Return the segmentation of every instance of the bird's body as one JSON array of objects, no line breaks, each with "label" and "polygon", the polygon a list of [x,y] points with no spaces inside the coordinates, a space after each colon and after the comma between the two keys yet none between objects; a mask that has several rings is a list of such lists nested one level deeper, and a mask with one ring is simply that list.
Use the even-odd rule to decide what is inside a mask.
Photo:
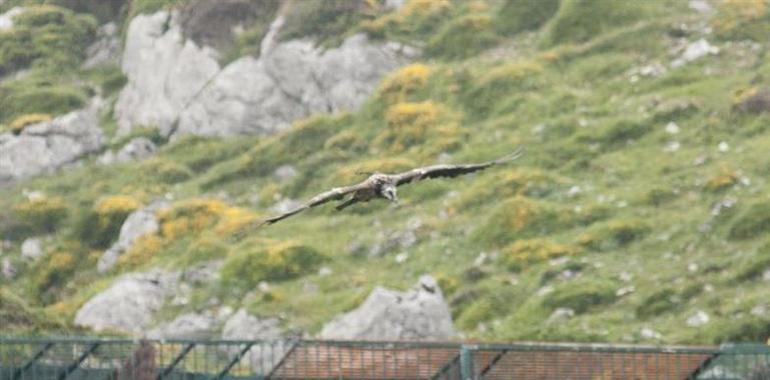
[{"label": "bird's body", "polygon": [[396,174],[373,173],[365,180],[355,185],[334,188],[326,192],[317,195],[302,205],[285,213],[264,220],[258,225],[272,224],[310,208],[335,200],[341,200],[350,194],[350,197],[336,206],[336,210],[342,210],[356,203],[370,201],[374,199],[382,198],[397,204],[398,200],[396,187],[429,178],[447,177],[452,178],[457,176],[482,170],[492,166],[512,161],[521,155],[523,149],[519,148],[513,153],[495,160],[482,163],[453,165],[449,164],[436,165],[419,168]]}]

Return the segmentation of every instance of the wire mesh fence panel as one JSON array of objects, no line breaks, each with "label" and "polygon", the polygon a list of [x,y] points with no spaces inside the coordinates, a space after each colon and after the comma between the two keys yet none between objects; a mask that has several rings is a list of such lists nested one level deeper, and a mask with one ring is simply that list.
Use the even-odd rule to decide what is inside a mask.
[{"label": "wire mesh fence panel", "polygon": [[770,380],[770,348],[763,345],[727,345],[720,347],[667,347],[570,344],[540,344],[528,343],[487,345],[450,343],[311,341],[290,340],[268,341],[228,341],[93,339],[0,338],[0,380],[96,379],[117,380],[279,379],[416,379],[464,380],[479,379],[555,380],[644,380],[648,379],[715,380]]},{"label": "wire mesh fence panel", "polygon": [[603,347],[599,349],[591,346],[567,345],[563,346],[553,345],[545,346],[537,345],[512,346],[473,350],[473,379],[520,379],[543,380],[612,380],[643,379],[680,380],[693,379],[698,370],[717,353],[713,350],[690,350],[668,351],[661,349],[643,349]]}]

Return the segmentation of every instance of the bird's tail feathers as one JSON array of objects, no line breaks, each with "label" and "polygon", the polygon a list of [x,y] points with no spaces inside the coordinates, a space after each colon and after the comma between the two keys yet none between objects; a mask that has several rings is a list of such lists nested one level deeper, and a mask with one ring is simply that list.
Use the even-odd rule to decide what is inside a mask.
[{"label": "bird's tail feathers", "polygon": [[518,146],[513,152],[497,159],[493,161],[496,164],[500,164],[509,162],[515,160],[521,156],[522,156],[525,150],[523,146]]}]

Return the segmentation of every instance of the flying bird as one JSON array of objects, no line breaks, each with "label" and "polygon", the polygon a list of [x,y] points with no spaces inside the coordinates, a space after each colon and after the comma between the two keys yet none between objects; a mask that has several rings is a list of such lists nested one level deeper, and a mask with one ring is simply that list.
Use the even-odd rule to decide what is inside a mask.
[{"label": "flying bird", "polygon": [[265,219],[258,223],[257,227],[267,224],[272,224],[311,208],[324,204],[331,201],[343,200],[346,196],[351,195],[348,199],[338,204],[335,208],[339,211],[359,202],[366,202],[378,198],[382,198],[394,203],[398,203],[397,188],[399,186],[426,179],[444,177],[452,178],[461,175],[483,170],[492,166],[510,162],[521,156],[524,148],[519,147],[514,152],[494,160],[481,163],[469,164],[441,164],[418,168],[396,174],[372,173],[365,173],[370,175],[366,180],[354,185],[343,187],[338,187],[314,196],[305,203],[285,213]]}]

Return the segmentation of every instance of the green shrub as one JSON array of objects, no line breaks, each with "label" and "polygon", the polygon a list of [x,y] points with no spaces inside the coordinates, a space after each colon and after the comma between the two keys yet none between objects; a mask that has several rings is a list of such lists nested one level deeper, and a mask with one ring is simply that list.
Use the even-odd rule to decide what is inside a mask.
[{"label": "green shrub", "polygon": [[646,318],[659,316],[664,313],[672,311],[679,307],[682,301],[674,289],[668,288],[664,288],[644,298],[634,311],[639,318]]},{"label": "green shrub", "polygon": [[736,281],[746,281],[755,279],[759,277],[770,268],[770,243],[768,243],[759,248],[755,254],[748,260],[738,265],[735,277]]},{"label": "green shrub", "polygon": [[560,217],[558,212],[549,205],[523,197],[514,197],[497,206],[487,220],[474,234],[474,239],[488,245],[503,245],[519,239],[529,238],[554,232],[564,227],[569,222]]},{"label": "green shrub", "polygon": [[137,15],[144,14],[154,13],[163,9],[169,9],[179,4],[183,4],[186,0],[131,0],[130,2],[129,13],[127,19],[131,19]]},{"label": "green shrub", "polygon": [[499,104],[512,96],[523,93],[536,87],[543,67],[534,61],[521,61],[499,65],[486,71],[475,79],[468,90],[463,96],[464,103],[473,110],[475,114],[486,116]]},{"label": "green shrub", "polygon": [[106,248],[117,239],[123,223],[129,214],[140,207],[142,203],[129,196],[116,195],[118,196],[108,196],[100,198],[91,209],[83,211],[76,221],[74,231],[77,238],[82,242],[90,247],[102,249]]},{"label": "green shrub", "polygon": [[577,141],[583,143],[598,143],[607,148],[617,148],[622,146],[628,142],[642,137],[652,131],[652,126],[649,122],[637,120],[620,119],[608,121],[594,130],[576,135]]},{"label": "green shrub", "polygon": [[547,46],[551,46],[564,43],[578,43],[587,41],[617,27],[631,24],[645,16],[645,2],[608,0],[563,0],[556,13],[547,25],[544,41]]},{"label": "green shrub", "polygon": [[[291,3],[285,15],[285,23],[280,33],[280,39],[285,40],[307,37],[315,38],[320,42],[333,42],[340,41],[347,31],[364,19],[366,14],[373,12],[369,2],[342,0],[304,0]],[[337,41],[328,41],[334,39]]]},{"label": "green shrub", "polygon": [[519,271],[525,267],[533,264],[564,256],[574,255],[578,252],[577,248],[566,245],[559,244],[543,239],[526,239],[517,241],[502,250],[502,255],[501,262],[508,270]]},{"label": "green shrub", "polygon": [[53,232],[56,228],[66,217],[68,213],[68,208],[63,198],[59,197],[50,197],[44,196],[25,201],[14,206],[14,211],[19,222],[27,226],[32,231],[40,233],[48,233]]},{"label": "green shrub", "polygon": [[640,220],[630,219],[632,220],[612,220],[595,227],[580,236],[578,240],[581,245],[595,250],[604,251],[626,246],[631,243],[641,239],[650,232],[650,226],[646,223]]},{"label": "green shrub", "polygon": [[16,335],[22,335],[26,333],[49,331],[60,331],[65,326],[59,319],[42,310],[31,307],[25,300],[12,292],[11,290],[4,287],[0,287],[0,325],[2,325],[5,333]]},{"label": "green shrub", "polygon": [[34,75],[19,80],[7,82],[0,84],[0,122],[6,122],[12,120],[21,115],[28,114],[43,114],[58,115],[83,106],[87,100],[87,93],[81,88],[72,84],[53,82],[43,77]]},{"label": "green shrub", "polygon": [[313,248],[293,242],[282,242],[280,243],[249,247],[239,252],[231,253],[220,270],[222,281],[227,285],[232,285],[244,290],[253,288],[261,281],[277,281],[295,278],[316,271],[321,263],[325,261],[325,257]]},{"label": "green shrub", "polygon": [[45,5],[31,7],[14,18],[14,28],[8,31],[0,32],[0,76],[21,69],[30,65],[60,69],[64,67],[73,67],[83,59],[87,47],[94,38],[96,29],[96,21],[92,16],[78,15],[69,10],[54,6]]},{"label": "green shrub", "polygon": [[545,296],[542,302],[543,306],[550,309],[555,309],[560,307],[573,309],[577,314],[584,313],[597,306],[611,304],[616,301],[616,284],[609,281],[603,280],[586,279],[562,284],[555,287],[554,291]]},{"label": "green shrub", "polygon": [[560,0],[505,0],[502,6],[496,14],[494,22],[496,30],[501,34],[508,35],[512,35],[523,31],[539,29],[547,21],[556,14],[559,8]]},{"label": "green shrub", "polygon": [[749,39],[760,42],[765,40],[767,35],[770,34],[770,8],[766,0],[727,0],[720,2],[715,15],[712,20],[712,24],[716,35],[724,39],[744,40]]},{"label": "green shrub", "polygon": [[153,159],[146,161],[141,164],[140,169],[142,171],[149,177],[153,178],[162,183],[173,184],[183,182],[193,177],[194,173],[189,168],[184,165],[161,158],[153,158]]},{"label": "green shrub", "polygon": [[497,43],[500,38],[493,32],[491,16],[477,14],[471,14],[453,20],[440,29],[428,42],[425,50],[428,55],[436,57],[442,57],[451,59],[466,58],[473,56]]},{"label": "green shrub", "polygon": [[740,240],[752,238],[766,234],[770,226],[770,202],[764,201],[750,205],[737,215],[731,225],[728,233],[728,237],[733,240]]}]

